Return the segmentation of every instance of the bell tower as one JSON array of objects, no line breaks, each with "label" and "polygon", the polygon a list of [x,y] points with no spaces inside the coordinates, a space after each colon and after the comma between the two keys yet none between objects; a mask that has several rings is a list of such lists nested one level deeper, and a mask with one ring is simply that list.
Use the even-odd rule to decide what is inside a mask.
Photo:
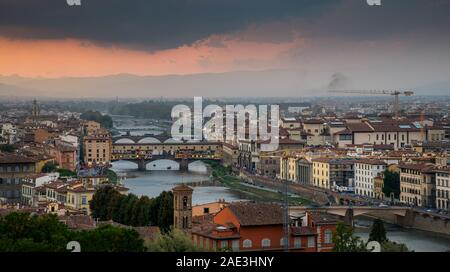
[{"label": "bell tower", "polygon": [[185,184],[176,186],[172,189],[173,193],[174,209],[174,228],[183,230],[189,232],[192,228],[192,199],[193,189]]},{"label": "bell tower", "polygon": [[40,113],[39,107],[37,103],[36,99],[34,99],[33,102],[31,115],[34,117],[38,117]]}]

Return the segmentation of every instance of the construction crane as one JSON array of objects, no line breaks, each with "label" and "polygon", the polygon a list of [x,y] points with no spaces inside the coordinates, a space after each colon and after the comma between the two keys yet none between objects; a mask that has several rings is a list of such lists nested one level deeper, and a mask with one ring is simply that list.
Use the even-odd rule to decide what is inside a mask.
[{"label": "construction crane", "polygon": [[394,96],[393,112],[394,112],[396,118],[400,117],[399,116],[400,106],[399,99],[399,95],[411,96],[415,93],[414,92],[409,90],[402,91],[392,90],[394,91],[388,90],[329,90],[329,92],[334,93],[346,93],[359,94],[380,95],[390,95]]}]

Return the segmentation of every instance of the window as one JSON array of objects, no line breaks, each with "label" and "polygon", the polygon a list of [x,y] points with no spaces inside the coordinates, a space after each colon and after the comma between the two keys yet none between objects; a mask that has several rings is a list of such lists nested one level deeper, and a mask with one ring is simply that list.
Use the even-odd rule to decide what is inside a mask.
[{"label": "window", "polygon": [[252,246],[252,241],[249,239],[247,239],[243,241],[243,247],[246,248],[251,248]]},{"label": "window", "polygon": [[221,247],[222,251],[223,249],[227,249],[228,247],[228,241],[227,240],[223,240],[222,242],[221,240]]},{"label": "window", "polygon": [[286,246],[287,242],[286,238],[284,237],[280,239],[280,246],[282,247]]},{"label": "window", "polygon": [[193,235],[193,243],[194,247],[197,247],[197,236],[195,235]]},{"label": "window", "polygon": [[315,246],[315,237],[311,236],[312,237],[308,237],[308,248],[316,247]]},{"label": "window", "polygon": [[300,237],[296,237],[294,241],[294,247],[297,248],[301,248],[301,239]]},{"label": "window", "polygon": [[232,243],[232,251],[235,252],[239,251],[239,240],[233,240]]},{"label": "window", "polygon": [[262,243],[261,243],[264,248],[270,247],[270,243],[271,243],[270,239],[264,238],[266,239],[262,239]]},{"label": "window", "polygon": [[325,244],[331,244],[333,240],[333,232],[330,230],[326,230],[324,236]]},{"label": "window", "polygon": [[81,203],[82,205],[86,205],[87,204],[87,200],[86,196],[82,196]]}]

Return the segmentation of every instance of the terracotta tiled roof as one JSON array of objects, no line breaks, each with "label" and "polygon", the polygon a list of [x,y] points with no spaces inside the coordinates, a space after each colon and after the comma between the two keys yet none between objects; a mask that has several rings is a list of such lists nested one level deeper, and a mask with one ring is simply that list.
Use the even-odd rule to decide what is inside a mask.
[{"label": "terracotta tiled roof", "polygon": [[323,124],[324,122],[323,120],[317,119],[312,119],[308,120],[304,120],[303,123],[306,124]]},{"label": "terracotta tiled roof", "polygon": [[319,225],[336,224],[338,221],[339,220],[337,216],[321,212],[308,212],[308,213],[315,225]]},{"label": "terracotta tiled roof", "polygon": [[353,132],[373,132],[373,128],[371,127],[366,123],[347,123],[346,125],[347,129],[348,129]]},{"label": "terracotta tiled roof", "polygon": [[24,163],[34,163],[38,161],[34,158],[33,157],[25,156],[20,155],[11,153],[0,153],[0,163],[5,164]]},{"label": "terracotta tiled roof", "polygon": [[434,169],[435,167],[436,166],[430,163],[405,163],[401,162],[399,165],[399,168],[406,169],[416,170],[421,171],[430,171]]},{"label": "terracotta tiled roof", "polygon": [[235,203],[231,203],[228,207],[233,213],[237,218],[241,226],[247,226],[270,225],[276,225],[283,224],[283,211],[281,206],[277,204],[264,203],[242,202],[237,202]]},{"label": "terracotta tiled roof", "polygon": [[387,165],[384,161],[380,160],[370,159],[362,159],[355,162],[356,163],[362,164],[379,165]]},{"label": "terracotta tiled roof", "polygon": [[315,228],[311,227],[292,227],[291,230],[291,235],[294,236],[308,236],[317,235]]},{"label": "terracotta tiled roof", "polygon": [[70,229],[93,229],[97,226],[95,226],[95,222],[90,216],[84,215],[73,215],[69,216],[64,216],[59,219],[66,224]]},{"label": "terracotta tiled roof", "polygon": [[184,184],[180,184],[182,185],[174,186],[176,187],[172,188],[172,191],[191,191],[192,193],[193,189],[192,188]]}]

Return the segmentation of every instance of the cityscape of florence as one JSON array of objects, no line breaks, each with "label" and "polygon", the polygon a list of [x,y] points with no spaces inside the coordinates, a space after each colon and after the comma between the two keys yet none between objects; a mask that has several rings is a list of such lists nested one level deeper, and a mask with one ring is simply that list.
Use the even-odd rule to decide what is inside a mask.
[{"label": "cityscape of florence", "polygon": [[[279,253],[306,256],[353,253],[390,252],[450,252],[450,16],[450,1],[400,0],[330,0],[162,1],[50,0],[33,2],[0,0],[0,252],[82,252],[188,253],[200,255],[179,255],[174,264],[177,268],[199,267],[205,269],[216,267],[273,267],[280,263]],[[224,259],[214,261],[207,252],[215,252]]]}]

